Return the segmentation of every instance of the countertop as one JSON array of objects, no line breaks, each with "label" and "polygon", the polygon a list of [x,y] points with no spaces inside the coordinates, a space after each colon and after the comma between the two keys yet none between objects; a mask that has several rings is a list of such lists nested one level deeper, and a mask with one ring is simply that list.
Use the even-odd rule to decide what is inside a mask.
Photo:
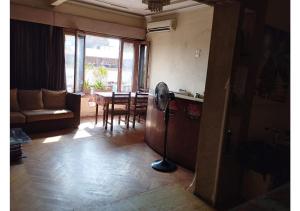
[{"label": "countertop", "polygon": [[[175,94],[175,98],[185,99],[187,100],[199,102],[204,102],[204,99],[200,98],[197,98],[190,96],[183,95],[175,92],[171,91],[172,92]],[[151,90],[150,88],[149,93],[149,94],[153,96],[155,95],[154,90]]]},{"label": "countertop", "polygon": [[197,98],[193,97],[180,94],[174,93],[175,94],[175,98],[187,99],[188,100],[200,102],[204,102],[205,101],[201,98]]}]

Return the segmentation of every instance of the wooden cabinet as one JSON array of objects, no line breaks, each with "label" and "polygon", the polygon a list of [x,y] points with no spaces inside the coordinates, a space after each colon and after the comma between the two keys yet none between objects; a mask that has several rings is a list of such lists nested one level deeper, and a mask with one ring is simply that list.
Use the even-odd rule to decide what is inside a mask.
[{"label": "wooden cabinet", "polygon": [[[191,170],[195,170],[196,159],[198,139],[200,125],[200,121],[202,106],[202,102],[192,100],[184,99],[176,97],[175,100],[171,101],[170,106],[171,113],[169,123],[168,139],[167,148],[167,158],[184,167]],[[163,151],[164,132],[165,128],[164,121],[164,114],[156,108],[154,100],[154,96],[149,95],[148,104],[146,126],[145,141],[151,148],[157,152],[162,155]]]}]

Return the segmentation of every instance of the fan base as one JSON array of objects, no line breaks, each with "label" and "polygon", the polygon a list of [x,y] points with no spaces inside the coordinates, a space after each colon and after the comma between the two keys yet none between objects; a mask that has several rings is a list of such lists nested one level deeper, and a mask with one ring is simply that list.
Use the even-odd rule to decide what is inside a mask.
[{"label": "fan base", "polygon": [[158,171],[165,172],[172,172],[176,170],[177,168],[177,166],[173,163],[169,161],[165,160],[158,160],[156,161],[155,161],[151,164],[152,168]]}]

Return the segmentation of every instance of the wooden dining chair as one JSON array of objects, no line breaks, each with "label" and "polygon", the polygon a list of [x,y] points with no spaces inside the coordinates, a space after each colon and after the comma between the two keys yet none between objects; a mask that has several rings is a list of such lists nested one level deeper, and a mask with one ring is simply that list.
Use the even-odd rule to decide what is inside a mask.
[{"label": "wooden dining chair", "polygon": [[[117,93],[113,92],[112,95],[112,100],[111,107],[110,109],[108,105],[108,109],[106,111],[106,115],[105,122],[106,120],[105,129],[107,129],[107,124],[109,124],[111,125],[110,130],[113,131],[113,126],[114,116],[120,116],[124,115],[125,117],[125,121],[127,129],[129,128],[129,122],[130,110],[131,92],[127,93]],[[110,113],[110,122],[107,120],[109,119],[108,116]]]},{"label": "wooden dining chair", "polygon": [[145,117],[147,113],[148,97],[148,93],[140,92],[136,92],[134,100],[132,107],[131,105],[130,114],[131,114],[133,118],[132,123],[132,127],[135,128],[135,123],[137,115],[138,117],[140,122],[140,117],[143,116]]},{"label": "wooden dining chair", "polygon": [[149,89],[145,88],[140,88],[139,87],[138,92],[147,93],[149,92]]}]

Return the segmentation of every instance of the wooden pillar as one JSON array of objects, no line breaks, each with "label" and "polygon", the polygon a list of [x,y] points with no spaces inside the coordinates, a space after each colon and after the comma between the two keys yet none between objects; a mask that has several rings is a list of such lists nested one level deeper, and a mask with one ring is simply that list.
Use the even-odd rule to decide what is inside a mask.
[{"label": "wooden pillar", "polygon": [[139,50],[140,42],[134,42],[134,68],[132,80],[132,92],[136,92],[138,89],[138,83],[139,67]]},{"label": "wooden pillar", "polygon": [[203,110],[201,119],[196,169],[195,194],[212,205],[215,205],[216,199],[217,176],[219,167],[220,157],[223,139],[223,135],[228,98],[230,78],[238,25],[240,7],[240,3],[236,2],[229,4],[216,4],[214,8],[214,12],[211,39],[210,53],[209,57]]},{"label": "wooden pillar", "polygon": [[[242,172],[238,161],[237,152],[238,147],[241,141],[247,137],[247,133],[251,106],[253,94],[255,87],[255,80],[258,67],[262,43],[262,39],[265,16],[266,12],[267,0],[244,0],[239,3],[237,2],[229,4],[216,4],[214,7],[214,12],[210,51],[206,83],[205,96],[203,107],[203,111],[200,128],[195,183],[195,194],[209,203],[214,206],[222,208],[230,207],[239,202],[240,197]],[[250,18],[253,28],[250,29],[250,34],[245,42],[245,36],[239,40],[241,33],[248,32],[245,28],[245,20]],[[229,130],[231,135],[227,135]]]}]

